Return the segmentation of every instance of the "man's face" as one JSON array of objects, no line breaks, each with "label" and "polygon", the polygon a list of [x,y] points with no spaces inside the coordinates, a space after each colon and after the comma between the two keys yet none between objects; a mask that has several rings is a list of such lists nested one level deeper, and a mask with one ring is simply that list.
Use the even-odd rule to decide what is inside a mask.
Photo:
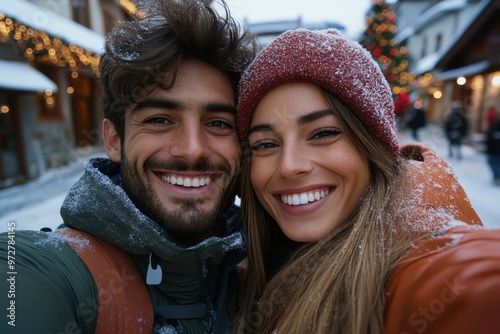
[{"label": "man's face", "polygon": [[[127,110],[125,118],[124,142],[120,143],[113,126],[105,119],[104,130],[108,154],[113,161],[121,162],[121,171],[124,189],[138,208],[145,214],[157,222],[170,233],[187,243],[198,242],[205,237],[216,233],[216,221],[219,214],[234,199],[235,177],[240,167],[240,150],[235,128],[235,104],[234,93],[229,77],[205,63],[190,61],[181,63],[173,87],[167,90],[159,87],[132,109]],[[165,77],[163,82],[167,87],[173,75],[169,72]]]}]

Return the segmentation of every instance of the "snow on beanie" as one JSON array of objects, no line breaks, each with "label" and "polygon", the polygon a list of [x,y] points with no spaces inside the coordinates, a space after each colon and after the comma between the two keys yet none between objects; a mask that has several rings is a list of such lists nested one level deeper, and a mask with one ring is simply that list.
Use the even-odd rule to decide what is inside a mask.
[{"label": "snow on beanie", "polygon": [[245,71],[239,84],[237,125],[239,138],[242,142],[246,142],[253,112],[260,101],[269,91],[283,84],[293,82],[308,82],[319,86],[333,94],[351,109],[360,119],[367,129],[379,139],[387,149],[391,156],[395,158],[399,155],[399,147],[396,132],[395,122],[394,105],[390,88],[379,67],[368,52],[360,44],[345,37],[336,29],[319,30],[314,31],[301,28],[283,33],[261,51]]}]

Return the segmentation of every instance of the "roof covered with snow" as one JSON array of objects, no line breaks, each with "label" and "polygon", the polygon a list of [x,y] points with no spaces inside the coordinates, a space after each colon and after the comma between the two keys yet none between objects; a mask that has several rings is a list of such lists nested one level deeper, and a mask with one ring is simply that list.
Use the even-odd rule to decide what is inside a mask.
[{"label": "roof covered with snow", "polygon": [[4,13],[9,17],[18,21],[36,30],[44,31],[54,37],[58,37],[69,44],[73,44],[86,50],[91,50],[93,53],[100,54],[104,51],[104,36],[77,23],[48,9],[23,0],[2,0],[0,3],[0,13]]},{"label": "roof covered with snow", "polygon": [[0,79],[0,87],[13,90],[32,91],[44,91],[48,89],[55,93],[58,89],[56,84],[43,74],[27,64],[19,61],[0,60]]}]

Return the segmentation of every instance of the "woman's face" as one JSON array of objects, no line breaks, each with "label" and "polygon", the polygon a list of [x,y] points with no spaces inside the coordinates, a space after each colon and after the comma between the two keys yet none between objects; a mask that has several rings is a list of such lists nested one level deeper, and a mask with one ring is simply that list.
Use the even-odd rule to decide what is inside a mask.
[{"label": "woman's face", "polygon": [[282,85],[270,91],[259,103],[253,115],[250,131],[249,143],[252,149],[251,172],[251,181],[259,200],[268,213],[275,219],[286,236],[296,242],[310,242],[317,241],[339,226],[353,210],[369,183],[369,170],[367,158],[356,148],[352,139],[338,118],[334,116],[322,92],[317,86],[307,83],[292,83]]}]

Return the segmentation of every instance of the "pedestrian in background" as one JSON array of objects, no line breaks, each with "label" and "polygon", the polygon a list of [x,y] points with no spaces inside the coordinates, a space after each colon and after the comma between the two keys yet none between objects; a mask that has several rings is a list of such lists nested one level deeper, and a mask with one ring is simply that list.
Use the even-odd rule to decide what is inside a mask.
[{"label": "pedestrian in background", "polygon": [[500,118],[497,118],[495,122],[489,130],[487,134],[486,141],[486,145],[487,161],[492,171],[493,175],[493,180],[495,185],[500,185]]},{"label": "pedestrian in background", "polygon": [[449,157],[452,159],[455,153],[457,160],[462,160],[462,152],[461,148],[463,139],[467,133],[468,123],[467,117],[463,111],[463,107],[461,101],[453,101],[452,104],[452,110],[445,119],[444,126],[445,133],[449,143]]},{"label": "pedestrian in background", "polygon": [[419,133],[419,129],[420,129],[426,126],[426,116],[425,111],[423,108],[421,98],[417,98],[414,104],[410,108],[407,113],[405,119],[407,128],[411,130],[413,139],[416,141],[420,141]]},{"label": "pedestrian in background", "polygon": [[492,128],[496,121],[498,117],[498,116],[497,112],[495,108],[491,106],[488,110],[487,113],[486,118],[487,120],[488,130]]}]

